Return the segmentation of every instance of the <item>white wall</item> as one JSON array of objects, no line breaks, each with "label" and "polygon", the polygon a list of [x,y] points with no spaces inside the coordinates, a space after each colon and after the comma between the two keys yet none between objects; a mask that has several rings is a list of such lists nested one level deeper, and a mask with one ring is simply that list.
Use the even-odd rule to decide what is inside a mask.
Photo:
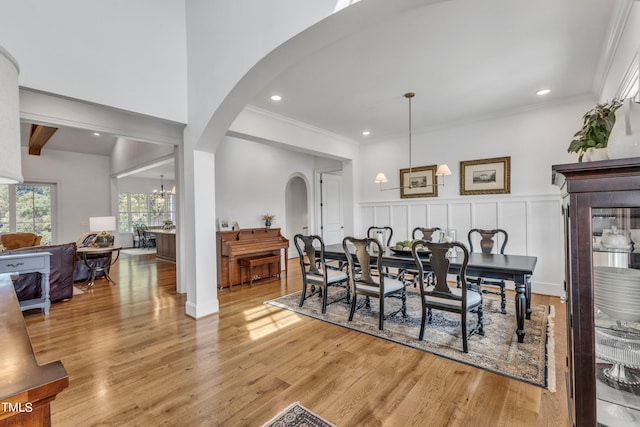
[{"label": "white wall", "polygon": [[42,154],[38,156],[28,155],[28,149],[24,147],[22,153],[22,170],[25,181],[56,183],[58,199],[57,238],[55,243],[75,242],[78,235],[89,230],[89,216],[111,216],[110,203],[109,157],[83,154],[52,150],[43,149]]},{"label": "white wall", "polygon": [[[309,201],[313,200],[314,169],[328,167],[341,168],[340,162],[319,158],[306,154],[238,138],[226,137],[216,152],[216,189],[216,208],[215,219],[223,218],[238,222],[241,228],[263,227],[264,224],[260,217],[267,212],[277,215],[272,227],[283,228],[282,233],[291,238],[286,232],[286,211],[285,200],[286,186],[292,176],[297,173],[303,175],[311,187],[308,191]],[[310,231],[314,230],[313,210],[311,216]]]},{"label": "white wall", "polygon": [[[551,165],[576,162],[576,155],[566,151],[572,136],[580,127],[582,115],[594,105],[594,99],[580,101],[522,112],[518,114],[449,127],[414,136],[413,166],[448,163],[453,175],[445,177],[445,186],[439,188],[439,198],[399,199],[399,190],[380,192],[373,180],[377,171],[386,171],[390,188],[399,184],[399,168],[408,167],[407,140],[399,140],[362,147],[360,183],[364,202],[360,203],[360,235],[364,235],[369,224],[394,227],[394,241],[409,239],[413,228],[420,226],[454,228],[458,233],[457,239],[466,243],[468,230],[475,227],[484,228],[500,227],[507,230],[510,237],[507,248],[508,253],[537,256],[538,262],[533,279],[533,292],[560,295],[563,289],[564,265],[563,231],[559,190],[551,184]],[[504,156],[511,156],[511,195],[460,196],[460,161]],[[403,155],[392,155],[404,149]]]},{"label": "white wall", "polygon": [[118,138],[112,150],[111,163],[111,172],[115,174],[138,168],[144,165],[148,165],[159,159],[163,159],[174,156],[174,146],[169,144],[155,144],[132,140],[124,138]]},{"label": "white wall", "polygon": [[79,0],[66,0],[62,2],[52,2],[37,0],[8,0],[0,3],[0,42],[17,60],[20,65],[19,82],[21,86],[179,122],[187,123],[187,72],[185,0],[115,0],[106,2]]}]

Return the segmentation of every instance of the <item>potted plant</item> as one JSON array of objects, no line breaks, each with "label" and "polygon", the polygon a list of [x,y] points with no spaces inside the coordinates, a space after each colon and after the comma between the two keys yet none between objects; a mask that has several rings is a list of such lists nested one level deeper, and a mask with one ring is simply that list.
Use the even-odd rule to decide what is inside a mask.
[{"label": "potted plant", "polygon": [[579,153],[578,161],[581,162],[585,153],[590,149],[606,148],[610,134],[616,119],[615,115],[615,111],[622,105],[622,101],[614,99],[612,101],[603,104],[599,104],[583,116],[583,124],[581,129],[575,134],[573,139],[568,148],[568,152],[574,152]]},{"label": "potted plant", "polygon": [[266,228],[270,228],[271,225],[275,218],[275,215],[267,213],[263,215],[262,216],[262,220],[264,221],[265,225]]}]

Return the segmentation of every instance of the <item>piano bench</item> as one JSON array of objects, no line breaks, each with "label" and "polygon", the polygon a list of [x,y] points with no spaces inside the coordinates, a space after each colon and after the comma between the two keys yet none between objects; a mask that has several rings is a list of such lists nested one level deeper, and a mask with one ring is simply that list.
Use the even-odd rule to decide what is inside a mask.
[{"label": "piano bench", "polygon": [[[239,259],[241,270],[240,274],[241,278],[241,287],[244,283],[242,272],[243,268],[249,268],[250,286],[254,285],[253,284],[254,278],[254,268],[258,266],[267,265],[269,266],[269,277],[276,275],[280,277],[280,262],[281,258],[279,254],[277,255],[265,255],[252,257],[242,258]],[[272,265],[277,264],[277,269],[276,274],[272,273]],[[229,288],[231,291],[231,286]]]}]

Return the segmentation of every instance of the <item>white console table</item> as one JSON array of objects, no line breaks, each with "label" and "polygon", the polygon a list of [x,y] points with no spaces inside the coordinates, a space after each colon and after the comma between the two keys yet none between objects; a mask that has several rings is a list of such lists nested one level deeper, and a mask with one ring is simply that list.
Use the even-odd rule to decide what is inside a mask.
[{"label": "white console table", "polygon": [[22,311],[38,308],[42,308],[45,315],[49,313],[50,303],[50,295],[49,297],[50,285],[49,279],[50,271],[50,252],[33,252],[29,253],[8,255],[0,255],[0,274],[5,273],[25,273],[38,272],[42,274],[41,287],[41,297],[29,300],[21,301],[19,303]]}]

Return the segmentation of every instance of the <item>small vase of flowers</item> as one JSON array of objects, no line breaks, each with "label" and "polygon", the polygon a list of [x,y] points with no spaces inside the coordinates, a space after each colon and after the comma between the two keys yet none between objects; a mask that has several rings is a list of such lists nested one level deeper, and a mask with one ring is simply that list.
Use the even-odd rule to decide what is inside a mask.
[{"label": "small vase of flowers", "polygon": [[262,219],[264,222],[266,228],[270,228],[273,221],[274,221],[275,217],[275,215],[267,213],[263,215],[262,214]]}]

